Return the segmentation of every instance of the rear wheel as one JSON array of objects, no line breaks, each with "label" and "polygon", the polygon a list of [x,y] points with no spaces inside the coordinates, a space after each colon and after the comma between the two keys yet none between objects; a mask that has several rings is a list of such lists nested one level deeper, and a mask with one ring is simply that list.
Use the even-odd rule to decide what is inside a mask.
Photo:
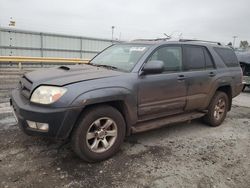
[{"label": "rear wheel", "polygon": [[204,121],[211,126],[219,126],[224,120],[226,116],[228,110],[229,100],[227,94],[223,92],[217,91],[214,96],[210,103],[209,107],[208,108],[208,113],[204,117]]},{"label": "rear wheel", "polygon": [[119,111],[114,108],[110,106],[106,106],[102,105],[103,106],[98,106],[94,108],[91,108],[84,113],[82,118],[79,122],[73,133],[72,138],[72,147],[75,152],[78,156],[86,161],[91,162],[95,162],[104,160],[110,157],[115,154],[118,150],[125,136],[125,122],[123,117]]}]

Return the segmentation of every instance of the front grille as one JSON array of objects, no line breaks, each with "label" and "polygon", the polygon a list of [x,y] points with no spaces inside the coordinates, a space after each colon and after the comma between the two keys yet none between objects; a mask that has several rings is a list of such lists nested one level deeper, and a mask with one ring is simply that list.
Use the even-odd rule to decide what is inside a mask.
[{"label": "front grille", "polygon": [[20,87],[22,95],[26,97],[27,98],[29,98],[31,93],[31,90],[33,82],[31,81],[24,75],[20,80]]}]

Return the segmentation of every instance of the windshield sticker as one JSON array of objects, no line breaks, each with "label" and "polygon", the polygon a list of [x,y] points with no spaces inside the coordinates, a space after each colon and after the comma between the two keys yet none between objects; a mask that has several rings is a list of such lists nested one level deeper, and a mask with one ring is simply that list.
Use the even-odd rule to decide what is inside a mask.
[{"label": "windshield sticker", "polygon": [[145,47],[132,47],[131,46],[130,51],[143,51],[147,48]]}]

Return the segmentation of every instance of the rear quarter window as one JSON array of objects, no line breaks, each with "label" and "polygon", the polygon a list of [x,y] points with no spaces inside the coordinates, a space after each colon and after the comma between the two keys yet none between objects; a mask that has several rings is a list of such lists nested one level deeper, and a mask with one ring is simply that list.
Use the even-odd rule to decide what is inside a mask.
[{"label": "rear quarter window", "polygon": [[220,57],[223,61],[227,67],[235,67],[239,66],[239,63],[237,58],[233,50],[231,49],[225,48],[221,48],[215,47],[214,49],[215,51]]}]

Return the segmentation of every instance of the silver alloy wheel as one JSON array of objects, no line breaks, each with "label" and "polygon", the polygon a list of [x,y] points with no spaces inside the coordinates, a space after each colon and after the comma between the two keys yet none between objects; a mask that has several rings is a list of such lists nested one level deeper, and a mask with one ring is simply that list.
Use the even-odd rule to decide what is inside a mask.
[{"label": "silver alloy wheel", "polygon": [[94,121],[90,126],[87,132],[86,139],[87,145],[89,149],[93,152],[100,153],[107,151],[110,147],[112,147],[115,142],[117,138],[117,131],[118,131],[116,123],[110,118],[106,117],[102,117]]},{"label": "silver alloy wheel", "polygon": [[214,116],[216,120],[220,120],[223,116],[226,110],[225,107],[226,109],[226,104],[224,99],[222,98],[220,98],[215,106],[214,112]]}]

